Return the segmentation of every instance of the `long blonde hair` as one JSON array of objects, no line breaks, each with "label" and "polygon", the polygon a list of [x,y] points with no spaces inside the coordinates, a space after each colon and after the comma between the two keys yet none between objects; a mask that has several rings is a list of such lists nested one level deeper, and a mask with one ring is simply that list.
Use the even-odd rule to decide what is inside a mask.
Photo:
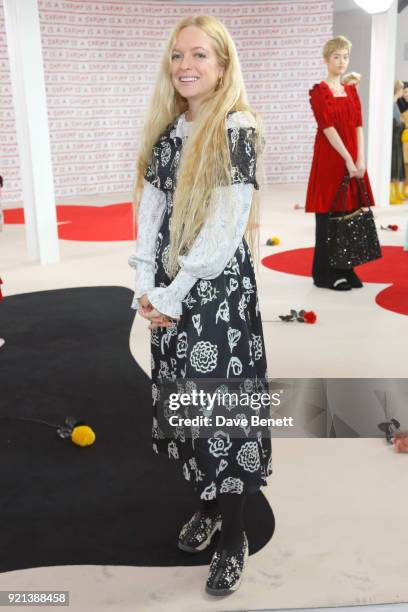
[{"label": "long blonde hair", "polygon": [[[178,256],[187,252],[213,207],[214,188],[231,185],[230,155],[226,129],[227,112],[244,111],[256,131],[255,147],[257,155],[256,179],[260,188],[263,183],[262,151],[264,142],[261,116],[249,107],[245,86],[235,45],[225,26],[215,17],[204,15],[193,15],[182,19],[173,29],[166,44],[145,120],[137,162],[134,200],[137,211],[142,195],[144,174],[151,158],[153,146],[164,131],[180,114],[188,110],[188,101],[174,89],[170,74],[171,53],[180,31],[187,26],[198,26],[210,37],[220,65],[224,70],[222,80],[200,106],[198,117],[194,120],[190,134],[184,146],[178,171],[176,191],[173,196],[173,206],[170,230],[170,248],[167,268],[173,278],[179,268]],[[252,254],[259,249],[259,192],[254,190],[249,218],[245,232]]]}]

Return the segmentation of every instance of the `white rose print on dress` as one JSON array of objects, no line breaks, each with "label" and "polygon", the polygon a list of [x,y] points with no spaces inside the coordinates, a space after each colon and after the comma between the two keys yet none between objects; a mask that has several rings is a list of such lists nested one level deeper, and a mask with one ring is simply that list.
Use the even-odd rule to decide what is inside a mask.
[{"label": "white rose print on dress", "polygon": [[197,372],[205,373],[213,371],[217,367],[218,353],[218,346],[208,341],[199,341],[194,346],[190,355],[190,362]]},{"label": "white rose print on dress", "polygon": [[160,398],[160,392],[158,386],[154,383],[152,383],[152,392],[153,406]]},{"label": "white rose print on dress", "polygon": [[191,396],[192,392],[197,390],[197,386],[195,382],[190,380],[187,380],[185,384],[185,392],[190,394]]},{"label": "white rose print on dress", "polygon": [[222,403],[225,408],[229,411],[235,409],[238,405],[239,400],[237,395],[233,392],[229,397],[225,395]]},{"label": "white rose print on dress", "polygon": [[254,385],[253,380],[249,379],[245,379],[243,383],[243,388],[246,393],[249,393],[253,391],[254,389]]},{"label": "white rose print on dress", "polygon": [[190,468],[192,472],[193,470],[195,474],[195,478],[196,482],[202,481],[204,476],[203,472],[198,468],[195,457],[193,457],[189,459]]},{"label": "white rose print on dress", "polygon": [[215,482],[212,482],[211,484],[206,487],[203,491],[200,496],[200,498],[206,501],[213,500],[216,496],[216,487]]},{"label": "white rose print on dress", "polygon": [[255,360],[259,360],[262,356],[263,355],[262,340],[260,335],[255,335],[257,334],[252,333],[252,346],[254,350],[255,354]]},{"label": "white rose print on dress", "polygon": [[175,325],[172,325],[167,328],[165,333],[162,335],[161,344],[161,351],[162,355],[166,355],[165,354],[164,342],[166,344],[168,349],[170,343],[171,337],[177,334],[177,329]]},{"label": "white rose print on dress", "polygon": [[229,306],[227,300],[224,300],[219,306],[216,315],[216,321],[214,322],[218,323],[218,319],[220,318],[225,321],[229,323],[230,317]]},{"label": "white rose print on dress", "polygon": [[168,443],[168,450],[169,458],[179,459],[179,455],[177,446],[174,440],[172,440],[172,441]]},{"label": "white rose print on dress", "polygon": [[243,284],[247,292],[251,293],[255,293],[254,292],[253,286],[249,277],[245,276],[244,278],[243,276]]},{"label": "white rose print on dress", "polygon": [[234,128],[230,128],[230,134],[231,152],[235,152],[236,147],[239,140],[239,127],[232,127]]},{"label": "white rose print on dress", "polygon": [[257,471],[260,467],[260,459],[259,454],[258,443],[254,441],[248,441],[242,445],[237,455],[237,460],[238,464],[242,466],[244,470],[252,473]]},{"label": "white rose print on dress", "polygon": [[[243,430],[245,433],[247,437],[249,433],[251,428],[250,429],[248,418],[246,414],[242,413],[238,414],[236,414],[235,418],[240,420],[240,425],[239,425]],[[245,421],[249,424],[248,425],[244,425]]]},{"label": "white rose print on dress", "polygon": [[249,354],[251,358],[249,365],[253,366],[254,364],[253,358],[252,345],[252,341],[253,340],[249,339]]},{"label": "white rose print on dress", "polygon": [[193,441],[199,438],[200,430],[199,426],[191,426],[191,436]]},{"label": "white rose print on dress", "polygon": [[192,470],[197,470],[197,466],[196,459],[195,457],[191,457],[189,460],[190,468]]},{"label": "white rose print on dress", "polygon": [[239,340],[241,336],[241,331],[237,329],[229,328],[227,333],[228,337],[228,341],[231,353],[236,345],[237,345]]},{"label": "white rose print on dress", "polygon": [[231,169],[232,170],[231,175],[231,182],[234,183],[239,183],[244,181],[245,177],[237,166],[232,166]]},{"label": "white rose print on dress", "polygon": [[154,345],[159,347],[160,346],[159,333],[158,328],[155,329],[151,331],[151,343]]},{"label": "white rose print on dress", "polygon": [[155,263],[155,271],[156,275],[158,271],[158,259],[159,253],[163,239],[163,234],[160,232],[159,232],[156,239],[156,244]]},{"label": "white rose print on dress", "polygon": [[228,452],[232,445],[229,434],[220,430],[214,433],[214,437],[207,440],[209,447],[209,452],[215,457],[228,456]]},{"label": "white rose print on dress", "polygon": [[205,280],[200,280],[197,288],[197,292],[201,299],[201,306],[217,298],[217,291],[215,287],[209,282]]},{"label": "white rose print on dress", "polygon": [[162,142],[161,159],[161,163],[162,167],[163,167],[168,164],[171,154],[171,147],[169,143],[168,142],[164,142],[163,144]]},{"label": "white rose print on dress", "polygon": [[228,296],[230,296],[233,291],[235,291],[238,287],[238,281],[234,278],[231,277],[230,280],[229,286],[226,290]]},{"label": "white rose print on dress", "polygon": [[187,307],[190,311],[194,306],[194,305],[197,301],[192,296],[190,292],[182,301]]},{"label": "white rose print on dress", "polygon": [[197,332],[198,336],[200,336],[202,330],[202,326],[200,322],[201,320],[201,316],[200,314],[196,314],[192,316],[192,321],[195,328]]},{"label": "white rose print on dress", "polygon": [[171,177],[167,177],[165,182],[164,187],[167,189],[171,189],[173,185],[173,181],[172,181]]},{"label": "white rose print on dress", "polygon": [[225,459],[221,459],[221,460],[216,470],[216,476],[218,476],[221,471],[225,470],[228,465],[228,463]]},{"label": "white rose print on dress", "polygon": [[163,268],[168,276],[170,275],[170,271],[168,266],[169,262],[169,257],[170,245],[167,245],[163,251],[162,252],[162,256],[161,256]]},{"label": "white rose print on dress", "polygon": [[184,463],[182,468],[184,477],[186,480],[190,480],[190,472],[188,468],[186,463]]},{"label": "white rose print on dress", "polygon": [[176,352],[177,356],[179,359],[184,358],[186,357],[188,345],[187,338],[187,334],[186,332],[182,332],[178,335],[177,340],[177,345]]},{"label": "white rose print on dress", "polygon": [[180,426],[176,426],[173,430],[175,438],[180,440],[181,442],[185,442],[185,437],[184,428]]},{"label": "white rose print on dress", "polygon": [[272,454],[270,454],[268,459],[267,470],[267,474],[268,476],[272,474],[273,473],[272,466]]},{"label": "white rose print on dress", "polygon": [[166,361],[160,360],[160,367],[158,375],[160,379],[170,379],[170,372],[168,363]]},{"label": "white rose print on dress", "polygon": [[241,494],[243,491],[243,482],[240,478],[228,477],[223,480],[220,489],[220,493],[234,493]]},{"label": "white rose print on dress", "polygon": [[154,417],[153,416],[152,427],[152,436],[153,438],[157,438],[159,437],[159,433],[158,422],[156,418]]},{"label": "white rose print on dress", "polygon": [[241,256],[242,260],[242,264],[245,260],[245,249],[242,240],[241,241],[239,245],[239,249]]},{"label": "white rose print on dress", "polygon": [[238,307],[239,316],[244,320],[245,320],[245,310],[247,307],[246,297],[245,294],[243,294],[239,302]]},{"label": "white rose print on dress", "polygon": [[227,370],[227,379],[230,375],[230,370],[232,369],[233,374],[236,376],[240,375],[242,372],[242,364],[241,360],[237,357],[233,355],[230,359]]},{"label": "white rose print on dress", "polygon": [[177,378],[177,360],[174,358],[170,358],[170,375],[172,380],[176,380]]},{"label": "white rose print on dress", "polygon": [[234,256],[228,263],[225,269],[224,270],[224,275],[235,275],[239,274],[239,267],[238,262],[236,257]]}]

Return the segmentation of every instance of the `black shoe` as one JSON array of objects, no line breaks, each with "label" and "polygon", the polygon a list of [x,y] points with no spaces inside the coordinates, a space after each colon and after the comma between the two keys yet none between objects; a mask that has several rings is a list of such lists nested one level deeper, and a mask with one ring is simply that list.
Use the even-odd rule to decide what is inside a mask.
[{"label": "black shoe", "polygon": [[344,277],[337,279],[333,282],[329,282],[320,280],[314,280],[314,285],[320,288],[326,288],[341,291],[351,290],[352,286],[347,277]]},{"label": "black shoe", "polygon": [[205,550],[210,544],[212,538],[216,531],[221,529],[221,514],[218,513],[213,515],[206,514],[198,510],[187,523],[182,528],[179,535],[178,544],[178,548],[186,552],[199,552]]},{"label": "black shoe", "polygon": [[329,288],[329,283],[324,281],[316,280],[314,280],[314,285],[320,288]]},{"label": "black shoe", "polygon": [[249,555],[247,538],[244,531],[241,545],[237,550],[231,551],[224,549],[220,552],[216,551],[213,556],[210,564],[209,573],[206,585],[206,592],[212,595],[221,596],[231,593],[237,590],[241,584],[243,572]]},{"label": "black shoe", "polygon": [[353,288],[362,288],[363,284],[360,279],[354,271],[355,270],[351,270],[347,272],[346,276],[347,280]]}]

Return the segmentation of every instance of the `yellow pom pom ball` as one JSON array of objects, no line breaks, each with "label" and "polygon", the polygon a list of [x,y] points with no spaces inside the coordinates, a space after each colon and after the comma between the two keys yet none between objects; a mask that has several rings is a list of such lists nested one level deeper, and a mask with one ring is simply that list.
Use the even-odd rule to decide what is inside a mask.
[{"label": "yellow pom pom ball", "polygon": [[274,236],[271,239],[273,245],[279,245],[280,243],[280,239],[278,237]]},{"label": "yellow pom pom ball", "polygon": [[94,443],[96,437],[94,432],[89,426],[84,425],[78,426],[74,428],[72,432],[71,437],[73,443],[82,447],[90,445]]}]

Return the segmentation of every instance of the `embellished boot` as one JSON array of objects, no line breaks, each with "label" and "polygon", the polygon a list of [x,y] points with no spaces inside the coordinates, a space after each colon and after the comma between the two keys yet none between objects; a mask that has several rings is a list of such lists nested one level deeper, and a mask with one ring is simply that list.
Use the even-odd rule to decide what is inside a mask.
[{"label": "embellished boot", "polygon": [[231,593],[237,590],[241,583],[244,569],[249,555],[248,546],[248,540],[244,531],[241,545],[238,549],[231,551],[225,549],[215,552],[210,563],[209,573],[206,585],[206,592],[212,595],[221,596]]},{"label": "embellished boot", "polygon": [[191,518],[182,528],[179,535],[178,544],[178,548],[186,552],[191,552],[191,553],[203,551],[210,545],[212,537],[217,531],[221,529],[222,522],[220,512],[213,515],[206,514],[201,511],[197,511]]}]

